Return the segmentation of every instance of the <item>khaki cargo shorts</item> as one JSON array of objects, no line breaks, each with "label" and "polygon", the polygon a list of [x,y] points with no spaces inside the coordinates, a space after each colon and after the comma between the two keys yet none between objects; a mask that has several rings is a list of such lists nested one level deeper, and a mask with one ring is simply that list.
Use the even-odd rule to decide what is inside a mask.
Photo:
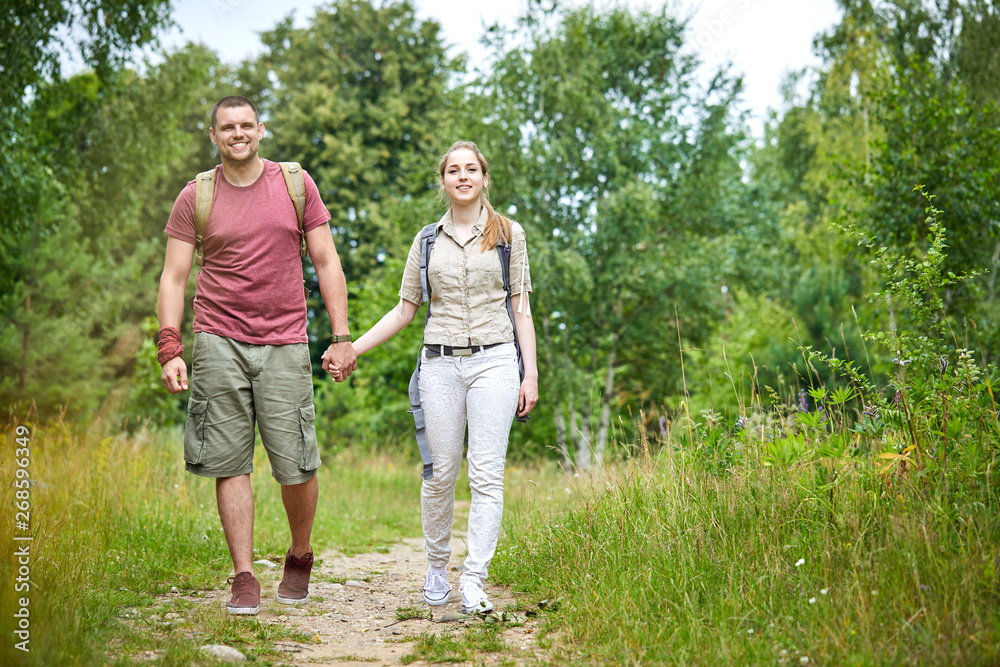
[{"label": "khaki cargo shorts", "polygon": [[191,386],[184,442],[184,455],[187,472],[208,477],[232,477],[252,473],[256,424],[270,461],[273,477],[282,485],[301,484],[315,476],[320,460],[314,424],[313,385],[308,347],[305,343],[275,346],[247,344],[205,332],[196,332],[194,339]]}]

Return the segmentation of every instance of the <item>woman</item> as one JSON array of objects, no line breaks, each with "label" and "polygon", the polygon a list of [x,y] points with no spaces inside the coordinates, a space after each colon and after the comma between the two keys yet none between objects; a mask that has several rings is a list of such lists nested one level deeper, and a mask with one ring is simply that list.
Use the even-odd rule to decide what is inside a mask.
[{"label": "woman", "polygon": [[[536,343],[527,297],[531,290],[524,231],[521,226],[496,213],[485,196],[489,178],[488,163],[473,142],[458,142],[449,149],[439,163],[440,186],[451,205],[439,222],[427,275],[431,289],[430,315],[425,328],[419,386],[427,439],[433,461],[434,476],[423,481],[421,495],[422,521],[429,564],[423,590],[425,602],[435,606],[447,603],[451,589],[446,576],[453,519],[456,480],[461,464],[465,431],[468,424],[468,464],[472,497],[467,538],[468,552],[459,584],[462,608],[467,613],[488,613],[494,608],[483,589],[488,567],[495,552],[503,509],[503,474],[510,427],[515,416],[526,416],[537,403]],[[400,291],[401,303],[353,344],[358,357],[394,336],[411,322],[423,299],[420,278],[420,233],[411,245]],[[510,280],[514,321],[512,329],[496,245],[501,236],[510,248]],[[526,372],[521,382],[516,361],[514,327]],[[336,380],[338,370],[325,363]]]}]

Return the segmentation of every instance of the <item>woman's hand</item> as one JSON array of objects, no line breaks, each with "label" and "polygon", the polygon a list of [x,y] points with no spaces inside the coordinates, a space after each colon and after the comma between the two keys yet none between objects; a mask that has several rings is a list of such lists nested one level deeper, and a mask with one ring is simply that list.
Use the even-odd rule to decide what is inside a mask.
[{"label": "woman's hand", "polygon": [[520,386],[517,416],[522,417],[527,416],[534,408],[538,400],[537,377],[526,374]]},{"label": "woman's hand", "polygon": [[356,351],[353,345],[347,342],[331,344],[322,355],[322,367],[331,374],[332,379],[339,383],[347,379],[357,367],[356,356]]}]

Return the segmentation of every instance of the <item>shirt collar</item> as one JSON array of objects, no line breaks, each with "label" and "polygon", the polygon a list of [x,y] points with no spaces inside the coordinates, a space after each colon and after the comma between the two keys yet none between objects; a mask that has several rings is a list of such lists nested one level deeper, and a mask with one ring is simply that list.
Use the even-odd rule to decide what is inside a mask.
[{"label": "shirt collar", "polygon": [[[451,208],[449,208],[438,222],[437,230],[445,232],[454,239],[455,237],[455,231]],[[472,238],[479,236],[485,228],[486,223],[488,216],[488,212],[485,205],[481,207],[480,215],[477,221],[473,226],[473,231]]]}]

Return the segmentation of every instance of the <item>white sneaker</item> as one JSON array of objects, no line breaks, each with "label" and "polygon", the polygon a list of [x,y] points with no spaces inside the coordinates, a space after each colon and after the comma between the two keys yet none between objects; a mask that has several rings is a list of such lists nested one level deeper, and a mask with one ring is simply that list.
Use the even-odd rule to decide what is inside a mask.
[{"label": "white sneaker", "polygon": [[468,614],[489,614],[494,608],[481,586],[475,583],[464,583],[460,588],[462,611]]},{"label": "white sneaker", "polygon": [[447,581],[445,573],[432,571],[428,569],[423,590],[423,599],[428,605],[435,606],[440,606],[447,603],[452,587]]}]

